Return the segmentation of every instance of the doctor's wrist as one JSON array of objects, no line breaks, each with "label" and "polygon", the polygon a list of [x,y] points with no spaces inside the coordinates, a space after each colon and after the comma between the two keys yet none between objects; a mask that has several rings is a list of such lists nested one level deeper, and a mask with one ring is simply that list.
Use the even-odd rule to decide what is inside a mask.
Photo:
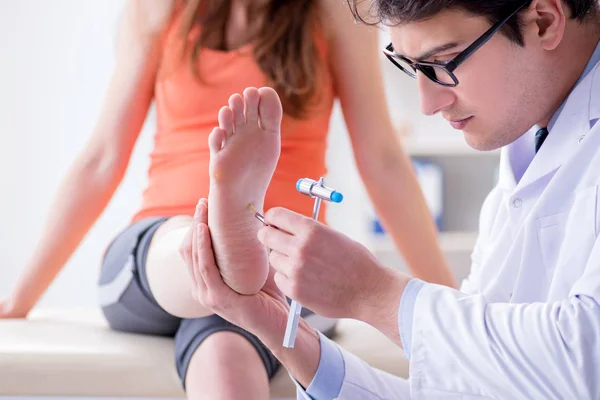
[{"label": "doctor's wrist", "polygon": [[408,283],[412,278],[403,272],[385,267],[381,266],[376,271],[375,278],[372,285],[365,291],[364,296],[361,298],[362,302],[357,308],[358,312],[357,319],[362,321],[376,328],[397,344],[401,346],[400,334],[398,328],[398,311],[402,295],[405,288]]},{"label": "doctor's wrist", "polygon": [[321,348],[319,334],[312,328],[308,324],[305,320],[300,319],[294,348],[286,348],[282,345],[283,337],[275,339],[271,338],[268,343],[264,342],[267,347],[272,351],[275,356],[283,365],[299,384],[306,389],[310,384],[314,378],[320,362]]}]

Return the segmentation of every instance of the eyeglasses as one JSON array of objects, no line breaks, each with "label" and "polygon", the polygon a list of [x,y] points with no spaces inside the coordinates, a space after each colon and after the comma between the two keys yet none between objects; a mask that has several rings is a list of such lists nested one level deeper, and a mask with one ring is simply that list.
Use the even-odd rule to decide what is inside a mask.
[{"label": "eyeglasses", "polygon": [[455,87],[460,83],[453,72],[467,59],[481,47],[508,21],[522,9],[525,5],[531,2],[527,0],[505,18],[494,25],[467,48],[453,59],[445,63],[420,61],[416,62],[395,53],[392,43],[387,46],[383,52],[388,59],[396,66],[412,78],[416,78],[418,71],[422,72],[425,76],[434,82],[443,86],[450,87]]}]

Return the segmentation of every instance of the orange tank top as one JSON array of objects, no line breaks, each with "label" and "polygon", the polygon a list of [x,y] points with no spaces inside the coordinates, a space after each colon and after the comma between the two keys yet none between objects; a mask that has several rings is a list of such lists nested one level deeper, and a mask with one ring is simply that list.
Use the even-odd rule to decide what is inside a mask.
[{"label": "orange tank top", "polygon": [[[267,85],[267,79],[257,64],[248,45],[234,51],[222,51],[203,49],[198,60],[198,68],[202,81],[198,80],[190,67],[189,53],[184,55],[176,65],[165,63],[168,53],[167,48],[180,39],[174,22],[166,33],[162,55],[162,65],[171,65],[164,74],[159,73],[155,86],[155,98],[157,126],[148,174],[148,182],[144,192],[140,210],[135,214],[133,221],[159,216],[193,215],[198,200],[209,195],[209,153],[207,138],[213,127],[218,126],[217,114],[220,108],[227,104],[231,93],[241,93],[247,87],[261,87]],[[294,119],[285,113],[282,124],[281,156],[265,198],[265,211],[273,207],[281,206],[306,215],[312,215],[313,200],[297,192],[295,187],[298,179],[306,177],[317,179],[326,173],[325,156],[330,117],[334,99],[333,80],[327,64],[327,42],[322,30],[317,29],[314,36],[324,70],[323,81],[319,85],[319,106],[305,119]],[[321,221],[325,213],[322,209]]]}]

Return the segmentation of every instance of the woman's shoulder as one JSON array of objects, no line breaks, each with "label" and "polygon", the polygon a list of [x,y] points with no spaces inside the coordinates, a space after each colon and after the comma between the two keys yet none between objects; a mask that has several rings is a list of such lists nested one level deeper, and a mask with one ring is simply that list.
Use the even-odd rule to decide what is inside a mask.
[{"label": "woman's shoulder", "polygon": [[124,14],[123,23],[143,38],[153,38],[160,37],[172,21],[178,9],[182,7],[182,0],[128,0],[125,7]]},{"label": "woman's shoulder", "polygon": [[319,24],[329,42],[333,41],[337,35],[343,34],[344,28],[347,28],[349,24],[354,24],[354,17],[348,1],[316,0],[318,9]]}]

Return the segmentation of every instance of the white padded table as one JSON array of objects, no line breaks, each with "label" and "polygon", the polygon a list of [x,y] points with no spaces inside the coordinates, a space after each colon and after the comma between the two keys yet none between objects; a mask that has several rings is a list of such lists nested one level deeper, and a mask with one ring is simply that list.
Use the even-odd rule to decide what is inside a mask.
[{"label": "white padded table", "polygon": [[[144,397],[176,398],[184,396],[174,365],[173,341],[168,338],[114,332],[109,329],[99,310],[36,310],[28,320],[0,320],[0,397],[35,396]],[[361,322],[350,320],[340,320],[335,339],[341,346],[365,360],[371,365],[396,375],[406,377],[408,373],[408,363],[402,356],[402,351],[384,336],[373,328]],[[295,388],[283,367],[272,381],[272,398],[295,397]]]}]

